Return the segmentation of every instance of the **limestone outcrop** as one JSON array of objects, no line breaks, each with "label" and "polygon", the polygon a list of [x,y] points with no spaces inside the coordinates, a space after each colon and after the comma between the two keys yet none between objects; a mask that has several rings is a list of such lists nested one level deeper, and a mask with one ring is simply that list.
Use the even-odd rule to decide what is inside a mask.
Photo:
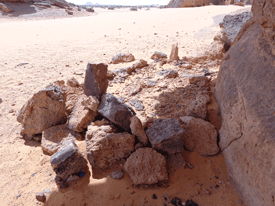
[{"label": "limestone outcrop", "polygon": [[222,119],[222,125],[219,132],[220,140],[219,144],[224,156],[229,174],[246,204],[252,206],[261,205],[270,206],[275,204],[274,174],[275,168],[275,135],[275,98],[274,94],[275,82],[275,42],[273,38],[274,34],[273,28],[275,27],[275,3],[271,0],[258,0],[253,3],[252,11],[255,19],[251,20],[246,23],[236,38],[232,46],[223,59],[216,84],[215,96],[219,106]]}]

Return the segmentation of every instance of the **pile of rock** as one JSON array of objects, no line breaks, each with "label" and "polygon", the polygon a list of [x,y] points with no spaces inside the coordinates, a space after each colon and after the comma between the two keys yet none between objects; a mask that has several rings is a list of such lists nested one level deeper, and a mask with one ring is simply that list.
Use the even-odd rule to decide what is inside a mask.
[{"label": "pile of rock", "polygon": [[[80,178],[88,171],[87,163],[89,162],[93,169],[106,170],[119,160],[126,160],[124,168],[136,185],[150,185],[168,181],[167,162],[166,157],[181,157],[180,153],[185,149],[195,151],[204,156],[214,155],[220,151],[217,145],[217,132],[213,125],[205,121],[207,111],[206,106],[209,101],[209,96],[199,95],[194,104],[190,106],[188,115],[179,119],[172,118],[166,119],[156,119],[146,131],[141,121],[131,107],[124,103],[122,99],[107,92],[108,84],[108,65],[104,64],[88,63],[84,83],[80,84],[76,79],[72,78],[68,80],[66,85],[64,81],[56,81],[35,94],[25,104],[19,112],[17,119],[23,126],[21,133],[26,138],[31,138],[41,141],[42,150],[51,156],[51,163],[56,175],[55,181],[60,188],[66,187]],[[173,45],[170,59],[167,60],[167,55],[157,52],[152,57],[156,61],[178,61],[177,45]],[[134,59],[133,55],[118,54],[111,63],[128,62]],[[75,140],[84,140],[85,137],[87,160],[75,144]],[[206,77],[191,77],[190,84],[204,84],[210,80]],[[139,68],[147,65],[147,61],[141,60],[130,68]],[[167,72],[170,77],[172,72]],[[122,176],[115,173],[114,176]]]}]

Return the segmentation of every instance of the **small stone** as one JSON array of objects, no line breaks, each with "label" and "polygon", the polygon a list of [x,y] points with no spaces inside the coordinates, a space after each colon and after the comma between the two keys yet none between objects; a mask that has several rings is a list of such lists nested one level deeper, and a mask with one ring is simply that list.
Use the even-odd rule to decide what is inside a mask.
[{"label": "small stone", "polygon": [[80,83],[73,77],[67,80],[67,85],[71,87],[79,87],[80,85]]},{"label": "small stone", "polygon": [[17,197],[15,198],[19,198],[21,195],[21,194],[19,194],[15,196]]},{"label": "small stone", "polygon": [[130,119],[131,122],[130,127],[132,134],[136,136],[139,142],[144,146],[146,146],[148,143],[148,139],[145,133],[144,129],[140,120],[138,117],[135,116]]},{"label": "small stone", "polygon": [[84,85],[84,93],[88,96],[94,96],[100,99],[101,95],[107,91],[108,84],[107,75],[108,65],[102,63],[98,64],[92,63],[88,63],[85,76]]},{"label": "small stone", "polygon": [[94,9],[91,7],[86,7],[86,11],[89,12],[94,12]]},{"label": "small stone", "polygon": [[206,188],[205,194],[207,195],[211,195],[211,191],[210,191],[207,189]]},{"label": "small stone", "polygon": [[51,190],[50,189],[46,189],[43,191],[47,194],[50,194],[51,192]]},{"label": "small stone", "polygon": [[13,113],[14,111],[14,109],[12,109],[8,111],[10,112],[8,113]]},{"label": "small stone", "polygon": [[44,193],[38,192],[36,194],[36,199],[41,202],[45,202],[46,201],[46,197]]},{"label": "small stone", "polygon": [[190,169],[194,169],[194,166],[189,163],[187,163],[187,167]]},{"label": "small stone", "polygon": [[122,178],[124,174],[123,175],[123,171],[121,168],[120,170],[116,170],[111,173],[110,176],[111,178],[116,179],[121,179]]},{"label": "small stone", "polygon": [[174,197],[173,199],[172,197],[171,204],[177,206],[183,205],[180,203],[182,203],[181,199],[177,197]]},{"label": "small stone", "polygon": [[157,199],[157,197],[154,193],[152,196],[153,199]]},{"label": "small stone", "polygon": [[185,206],[198,206],[198,204],[192,201],[192,198],[191,200],[187,200],[185,204]]}]

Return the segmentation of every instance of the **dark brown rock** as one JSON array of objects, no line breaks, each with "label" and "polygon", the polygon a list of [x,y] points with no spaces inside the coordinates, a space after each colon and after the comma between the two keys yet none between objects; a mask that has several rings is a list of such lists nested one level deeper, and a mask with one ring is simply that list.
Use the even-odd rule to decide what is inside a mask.
[{"label": "dark brown rock", "polygon": [[40,202],[44,202],[42,203],[46,202],[46,197],[44,193],[38,192],[36,194],[36,199]]},{"label": "dark brown rock", "polygon": [[92,166],[97,168],[106,169],[110,166],[117,161],[128,157],[134,149],[135,138],[136,137],[126,132],[122,133],[114,133],[115,129],[111,126],[103,126],[99,127],[90,125],[86,134],[86,145],[87,157],[89,161]]},{"label": "dark brown rock", "polygon": [[166,165],[166,161],[165,157],[153,149],[151,148],[141,148],[137,150],[127,159],[127,160],[124,166],[125,169],[135,185],[150,185],[169,180],[168,179],[168,175]]},{"label": "dark brown rock", "polygon": [[152,145],[153,148],[159,151],[164,152],[170,154],[178,153],[183,151],[183,140],[184,130],[181,126],[178,120],[174,119],[170,118],[172,119],[159,119],[154,121],[150,128],[146,130],[146,133],[149,140]]},{"label": "dark brown rock", "polygon": [[123,102],[122,100],[117,98],[108,92],[107,94],[102,95],[101,102],[98,108],[98,112],[113,123],[124,129],[126,131],[130,132],[130,120],[135,114],[134,110]]},{"label": "dark brown rock", "polygon": [[26,135],[29,137],[33,137],[34,135],[42,133],[46,129],[52,126],[59,124],[64,124],[66,121],[66,116],[65,111],[66,113],[65,103],[66,97],[64,92],[57,86],[50,86],[40,91],[33,95],[33,97],[26,102],[19,112],[17,117],[17,121],[23,124],[23,130],[20,132],[24,135]]},{"label": "dark brown rock", "polygon": [[84,93],[88,96],[94,96],[100,99],[101,95],[107,91],[108,84],[107,75],[107,71],[108,65],[102,63],[98,64],[92,63],[88,63],[85,76],[84,85]]},{"label": "dark brown rock", "polygon": [[56,174],[55,180],[57,185],[61,189],[65,187],[69,186],[73,179],[78,180],[81,175],[81,173],[84,173],[87,168],[87,162],[83,155],[73,141],[68,141],[63,144],[55,154],[51,156],[51,163],[52,167]]}]

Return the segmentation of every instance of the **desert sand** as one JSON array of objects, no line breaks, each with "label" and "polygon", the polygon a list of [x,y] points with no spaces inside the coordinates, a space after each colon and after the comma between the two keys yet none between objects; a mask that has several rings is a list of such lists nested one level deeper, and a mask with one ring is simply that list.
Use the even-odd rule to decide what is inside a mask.
[{"label": "desert sand", "polygon": [[[178,197],[183,201],[191,199],[201,206],[220,206],[243,205],[241,198],[232,185],[226,171],[226,167],[221,154],[211,157],[203,157],[193,152],[183,151],[183,158],[195,167],[194,169],[182,168],[169,168],[169,184],[165,187],[158,187],[143,189],[133,187],[130,178],[125,174],[122,180],[111,179],[106,173],[103,179],[96,179],[86,174],[79,183],[63,191],[58,191],[54,179],[55,175],[50,164],[50,156],[44,155],[38,142],[22,140],[20,133],[21,126],[16,120],[16,116],[21,107],[32,95],[52,82],[58,80],[66,80],[71,77],[75,77],[79,82],[83,82],[87,63],[91,61],[107,63],[118,53],[132,53],[137,60],[142,59],[152,62],[149,57],[156,51],[160,51],[169,55],[173,43],[179,43],[179,57],[188,56],[203,49],[212,42],[214,36],[220,30],[219,25],[225,15],[243,8],[235,6],[209,6],[197,8],[167,9],[153,9],[149,11],[141,10],[137,12],[131,12],[125,9],[110,11],[102,9],[96,9],[94,15],[85,17],[49,19],[26,18],[20,16],[15,19],[4,18],[0,19],[0,118],[1,122],[0,133],[0,204],[4,206],[9,205],[24,205],[28,206],[40,204],[35,198],[35,193],[50,189],[51,193],[46,195],[47,199],[46,205],[75,206],[116,205],[170,205],[171,198]],[[142,93],[140,97],[145,107],[144,113],[149,116],[153,112],[154,99],[150,96],[160,94],[152,89]],[[210,116],[210,121],[219,129],[219,120],[216,116],[217,110],[212,94],[212,102],[209,106]],[[112,84],[107,91],[123,97],[122,88],[132,83],[130,81],[122,84]],[[110,70],[124,67],[129,64],[109,65]],[[177,82],[169,82],[168,88],[172,91],[178,86]],[[77,142],[79,147],[85,154],[85,142]],[[187,81],[183,80],[180,85],[183,87],[188,85]],[[153,194],[157,195],[157,199],[152,198]],[[168,112],[162,116],[169,116]],[[215,71],[219,68],[211,68]],[[199,72],[195,68],[194,73]]]}]

